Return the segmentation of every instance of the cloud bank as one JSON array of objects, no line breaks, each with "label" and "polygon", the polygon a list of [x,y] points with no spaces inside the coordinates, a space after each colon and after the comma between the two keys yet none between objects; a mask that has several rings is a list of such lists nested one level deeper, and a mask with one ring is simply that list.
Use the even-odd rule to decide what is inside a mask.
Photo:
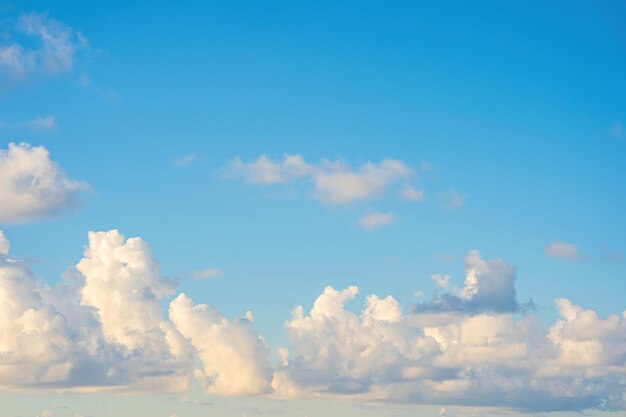
[{"label": "cloud bank", "polygon": [[159,264],[154,260],[147,244],[140,238],[125,239],[117,230],[106,232],[90,232],[88,245],[81,260],[66,275],[62,282],[54,286],[41,285],[24,263],[5,254],[0,256],[0,385],[5,389],[65,389],[81,391],[144,391],[173,392],[189,390],[192,380],[200,380],[207,392],[223,395],[259,394],[269,390],[271,371],[267,358],[268,352],[262,340],[253,330],[249,318],[230,321],[223,317],[214,309],[205,305],[194,305],[186,295],[181,294],[169,304],[169,319],[165,319],[160,302],[175,291],[176,283],[159,275]]},{"label": "cloud bank", "polygon": [[291,351],[283,350],[281,363],[276,370],[272,384],[277,396],[284,398],[316,397],[347,398],[354,400],[443,404],[516,408],[528,411],[574,410],[597,408],[608,410],[624,410],[626,365],[626,313],[602,319],[593,310],[586,310],[564,299],[555,300],[560,318],[548,329],[544,329],[533,317],[513,318],[512,314],[480,313],[471,314],[449,313],[404,313],[394,297],[369,295],[361,312],[356,314],[346,308],[346,304],[358,295],[358,287],[349,287],[340,291],[327,286],[307,313],[302,306],[296,307],[285,327],[293,346]]},{"label": "cloud bank", "polygon": [[515,269],[501,260],[484,260],[476,250],[467,255],[465,287],[456,289],[443,273],[433,277],[452,299],[435,298],[405,311],[393,296],[368,295],[360,312],[356,313],[346,305],[357,298],[360,288],[352,286],[339,290],[327,286],[309,310],[298,305],[284,326],[291,345],[276,351],[281,361],[272,367],[269,358],[270,351],[262,337],[253,330],[250,312],[235,320],[226,319],[214,307],[196,303],[184,293],[176,294],[176,283],[162,275],[147,243],[140,238],[127,239],[116,230],[90,233],[83,256],[54,287],[39,282],[25,263],[10,256],[8,239],[0,233],[0,390],[40,390],[181,392],[191,390],[195,381],[210,395],[270,395],[277,398],[333,398],[338,399],[516,408],[534,411],[597,409],[626,410],[626,312],[604,318],[563,298],[554,301],[560,318],[546,329],[531,315],[519,316],[514,287]]},{"label": "cloud bank", "polygon": [[18,144],[10,143],[7,150],[0,150],[0,223],[13,223],[30,221],[54,214],[59,212],[75,203],[78,191],[87,188],[85,184],[68,178],[64,171],[54,162],[50,159],[48,151],[43,146],[33,147],[25,143]]}]

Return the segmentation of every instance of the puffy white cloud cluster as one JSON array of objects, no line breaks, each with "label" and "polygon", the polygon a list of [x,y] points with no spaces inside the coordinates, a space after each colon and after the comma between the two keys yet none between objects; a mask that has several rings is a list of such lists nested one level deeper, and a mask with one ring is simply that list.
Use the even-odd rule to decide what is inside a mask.
[{"label": "puffy white cloud cluster", "polygon": [[[285,327],[292,343],[291,351],[281,350],[281,363],[275,372],[272,386],[279,397],[326,396],[368,400],[510,407],[531,410],[553,410],[593,408],[624,410],[626,399],[626,314],[600,318],[595,312],[573,305],[567,300],[555,301],[561,318],[546,330],[530,315],[517,319],[500,307],[513,305],[510,291],[489,292],[482,298],[462,298],[463,293],[479,297],[481,289],[480,274],[494,274],[485,282],[498,288],[497,277],[506,282],[515,271],[501,261],[483,261],[475,251],[468,256],[468,282],[459,299],[467,304],[472,299],[494,308],[486,310],[469,308],[470,303],[458,311],[446,309],[405,314],[394,297],[369,295],[361,312],[356,314],[345,306],[358,295],[358,287],[336,290],[327,286],[307,314],[302,306],[296,307]],[[502,297],[502,302],[496,302],[496,296]]]},{"label": "puffy white cloud cluster", "polygon": [[165,318],[160,302],[175,290],[175,283],[162,277],[146,243],[140,238],[125,239],[117,230],[89,234],[89,243],[82,258],[61,283],[51,287],[39,284],[25,263],[9,257],[7,248],[0,257],[0,385],[11,388],[44,387],[85,390],[140,390],[179,391],[188,389],[193,378],[199,378],[209,392],[222,395],[259,394],[267,391],[271,380],[271,369],[267,360],[268,352],[262,339],[253,331],[250,321],[246,318],[230,322],[213,309],[205,305],[195,305],[182,293],[169,305],[169,319]]},{"label": "puffy white cloud cluster", "polygon": [[85,189],[86,185],[77,181],[70,179],[58,165],[50,159],[48,151],[43,146],[33,147],[25,143],[18,144],[10,143],[7,150],[0,150],[0,215],[0,222],[8,223],[28,221],[56,213],[74,203],[76,199],[76,194],[80,189]]},{"label": "puffy white cloud cluster", "polygon": [[[83,35],[62,22],[49,18],[45,15],[33,13],[21,16],[10,24],[10,30],[0,37],[6,41],[0,48],[0,76],[4,76],[10,79],[23,79],[35,74],[53,75],[68,72],[72,70],[77,52],[88,48],[88,41]],[[28,42],[21,42],[14,39],[21,37],[30,38]]]},{"label": "puffy white cloud cluster", "polygon": [[82,259],[66,273],[60,283],[50,287],[39,282],[25,263],[10,257],[8,239],[0,232],[0,389],[54,389],[91,391],[106,390],[117,391],[140,390],[166,392],[189,390],[196,379],[208,394],[225,395],[272,394],[280,398],[325,397],[382,401],[519,408],[529,410],[557,410],[594,408],[626,410],[626,312],[604,318],[565,299],[555,300],[560,319],[546,329],[530,315],[516,316],[515,269],[500,260],[483,260],[475,250],[466,257],[466,280],[464,288],[455,289],[444,274],[433,277],[456,301],[443,301],[437,297],[406,312],[392,296],[367,295],[364,306],[358,314],[346,306],[360,294],[355,285],[339,291],[327,286],[308,312],[299,305],[284,325],[292,347],[277,349],[281,361],[272,368],[266,343],[253,329],[251,312],[236,320],[225,319],[214,307],[194,303],[186,294],[178,294],[169,304],[167,315],[161,305],[175,293],[176,283],[162,276],[147,244],[140,238],[125,239],[117,230],[90,233]]},{"label": "puffy white cloud cluster", "polygon": [[[263,185],[285,183],[297,180],[309,180],[313,185],[313,196],[324,204],[345,204],[357,201],[368,200],[380,197],[392,186],[402,182],[406,182],[414,175],[414,171],[403,162],[398,160],[387,159],[377,163],[368,162],[356,169],[352,168],[342,160],[332,161],[324,160],[319,164],[308,164],[301,155],[285,155],[281,161],[272,161],[265,155],[261,155],[256,161],[245,163],[239,158],[235,159],[227,169],[226,176],[232,178],[239,178],[249,183]],[[407,182],[404,189],[400,194],[403,198],[413,201],[421,201],[423,197],[423,191],[414,189]]]}]

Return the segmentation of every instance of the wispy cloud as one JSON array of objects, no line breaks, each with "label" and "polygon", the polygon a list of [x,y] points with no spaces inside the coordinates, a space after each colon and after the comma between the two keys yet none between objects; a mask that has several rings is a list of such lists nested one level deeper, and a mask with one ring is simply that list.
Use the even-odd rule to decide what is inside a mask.
[{"label": "wispy cloud", "polygon": [[545,253],[547,257],[558,259],[562,259],[572,261],[576,261],[580,260],[584,258],[584,256],[577,245],[561,241],[551,241],[545,248]]},{"label": "wispy cloud", "polygon": [[415,171],[401,161],[393,159],[386,159],[378,163],[367,162],[356,168],[352,167],[343,160],[324,160],[318,164],[307,163],[301,155],[285,155],[282,160],[274,161],[269,159],[266,155],[262,155],[257,160],[245,163],[238,157],[226,168],[224,178],[240,179],[248,183],[262,185],[282,184],[299,180],[305,180],[313,185],[312,195],[320,202],[331,205],[339,205],[380,198],[394,185],[405,183],[405,189],[399,194],[405,198],[416,201],[423,197],[423,192],[412,188],[406,181],[415,175]]},{"label": "wispy cloud", "polygon": [[417,202],[423,202],[425,198],[425,194],[424,190],[420,189],[416,189],[412,186],[409,184],[404,187],[404,188],[401,193],[402,197],[407,200]]},{"label": "wispy cloud", "polygon": [[194,162],[197,158],[197,154],[195,153],[191,153],[189,154],[181,155],[176,157],[172,160],[172,164],[177,167],[182,167],[187,166]]},{"label": "wispy cloud", "polygon": [[616,121],[618,122],[614,122],[611,128],[611,133],[614,138],[619,139],[623,139],[625,135],[625,131],[624,126],[622,122]]},{"label": "wispy cloud", "polygon": [[[89,49],[89,43],[86,37],[66,24],[57,20],[49,18],[44,14],[31,13],[22,15],[8,24],[9,30],[2,34],[5,41],[0,47],[0,75],[10,80],[23,80],[32,75],[55,75],[72,72],[78,51]],[[29,42],[20,42],[14,39],[23,37],[29,38]]]},{"label": "wispy cloud", "polygon": [[199,280],[206,279],[215,278],[221,276],[223,273],[222,269],[218,268],[205,268],[200,270],[194,271],[192,273],[192,277]]},{"label": "wispy cloud", "polygon": [[391,212],[373,212],[366,214],[358,220],[360,227],[368,231],[372,231],[389,225],[394,223],[398,221],[399,217],[395,213]]},{"label": "wispy cloud", "polygon": [[463,207],[465,203],[465,196],[459,193],[453,189],[454,190],[442,191],[437,194],[439,205],[443,208],[447,210],[454,210],[459,209]]},{"label": "wispy cloud", "polygon": [[33,119],[13,123],[0,120],[0,128],[7,129],[25,129],[42,132],[49,131],[56,129],[56,122],[53,116],[48,115],[46,116],[39,116]]}]

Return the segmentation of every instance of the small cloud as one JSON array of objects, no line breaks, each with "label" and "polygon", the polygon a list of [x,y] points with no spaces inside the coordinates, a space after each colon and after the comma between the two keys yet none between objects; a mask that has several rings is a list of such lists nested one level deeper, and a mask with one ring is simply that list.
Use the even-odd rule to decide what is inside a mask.
[{"label": "small cloud", "polygon": [[401,194],[403,198],[407,200],[416,202],[420,202],[424,201],[424,197],[425,193],[422,189],[417,190],[413,187],[410,185],[408,185],[403,189]]},{"label": "small cloud", "polygon": [[465,196],[461,195],[455,189],[447,191],[439,192],[438,195],[438,199],[440,207],[448,210],[452,210],[459,209],[463,207],[465,203]]},{"label": "small cloud", "polygon": [[423,172],[426,172],[435,170],[435,166],[433,164],[423,161],[420,166],[420,170]]},{"label": "small cloud", "polygon": [[619,122],[614,122],[611,129],[612,136],[617,139],[623,139],[625,135],[625,131],[623,123],[618,121]]},{"label": "small cloud", "polygon": [[197,157],[196,153],[189,153],[191,154],[182,155],[177,157],[172,160],[172,164],[177,167],[183,167],[188,165],[195,161]]},{"label": "small cloud", "polygon": [[39,116],[33,119],[24,121],[11,123],[0,120],[0,128],[9,129],[26,129],[39,132],[46,131],[54,130],[56,128],[55,117],[48,115],[46,116]]},{"label": "small cloud", "polygon": [[191,274],[193,278],[203,280],[201,279],[206,279],[215,278],[222,275],[223,273],[222,269],[218,268],[205,268],[205,269],[194,271]]},{"label": "small cloud", "polygon": [[43,117],[38,117],[32,120],[26,122],[29,127],[34,130],[40,130],[38,131],[47,130],[52,130],[56,128],[55,120],[53,116],[45,116]]},{"label": "small cloud", "polygon": [[54,161],[50,159],[48,150],[42,146],[34,147],[26,143],[16,144],[11,142],[6,150],[0,148],[0,214],[0,223],[18,223],[31,221],[59,213],[76,204],[79,191],[90,189],[88,185],[71,179]]},{"label": "small cloud", "polygon": [[516,274],[516,268],[499,259],[487,260],[482,258],[477,250],[473,250],[465,257],[465,286],[461,289],[450,286],[450,277],[443,274],[436,274],[431,277],[441,288],[450,288],[443,294],[435,294],[431,300],[414,304],[413,311],[417,313],[452,312],[463,314],[479,314],[487,312],[515,312],[533,308],[534,304],[528,303],[521,305],[517,302],[515,286]]},{"label": "small cloud", "polygon": [[552,241],[546,246],[545,251],[546,256],[557,259],[563,259],[573,261],[581,260],[584,256],[580,251],[577,245],[561,241]]},{"label": "small cloud", "polygon": [[450,275],[445,274],[441,273],[439,273],[431,275],[431,279],[436,283],[436,285],[442,288],[447,288],[449,287],[451,278]]},{"label": "small cloud", "polygon": [[394,223],[398,221],[398,217],[395,213],[391,212],[384,213],[378,212],[373,212],[365,215],[358,220],[359,225],[365,230],[370,231],[375,230],[380,228]]}]

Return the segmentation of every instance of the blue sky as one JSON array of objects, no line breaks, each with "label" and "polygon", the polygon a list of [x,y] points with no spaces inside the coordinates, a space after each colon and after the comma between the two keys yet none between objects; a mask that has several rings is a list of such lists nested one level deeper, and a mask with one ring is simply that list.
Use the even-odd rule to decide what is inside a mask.
[{"label": "blue sky", "polygon": [[[391,295],[409,316],[416,304],[438,300],[437,294],[461,294],[466,276],[464,258],[476,248],[485,260],[501,259],[516,268],[515,290],[520,305],[532,299],[536,306],[531,313],[547,330],[559,318],[554,299],[565,298],[604,317],[625,311],[626,194],[626,7],[616,2],[456,2],[444,5],[372,2],[315,2],[315,4],[198,2],[185,4],[0,2],[0,48],[21,45],[24,50],[38,51],[42,40],[19,31],[16,25],[24,15],[54,21],[70,32],[70,64],[56,69],[46,67],[44,56],[20,75],[0,65],[0,150],[14,142],[46,147],[51,158],[72,179],[89,185],[70,192],[73,201],[17,221],[7,215],[0,225],[11,245],[10,256],[26,260],[40,282],[61,283],[63,272],[77,264],[88,244],[86,232],[119,229],[126,237],[142,237],[161,266],[160,275],[178,280],[177,290],[160,300],[165,315],[170,301],[183,292],[196,302],[215,306],[225,318],[241,317],[249,309],[254,315],[254,328],[277,360],[273,350],[298,344],[283,327],[293,308],[302,303],[306,313],[328,284],[338,290],[353,285],[360,287],[358,299],[346,307],[359,314],[368,294]],[[320,197],[319,175],[332,175],[323,161],[343,161],[343,173],[388,160],[400,161],[411,174],[395,176],[372,194],[335,205]],[[4,397],[11,410],[7,416],[37,414],[65,400],[95,404],[75,412],[108,417],[96,406],[109,397],[90,394],[82,398],[37,394],[41,410],[32,410],[16,399]],[[262,154],[279,169],[285,155],[302,155],[308,174],[284,175],[274,184],[249,175]],[[327,403],[328,397],[304,406],[308,415],[359,414],[352,400]],[[424,415],[438,415],[448,405],[448,415],[469,413],[466,409],[451,409],[445,399],[414,401]],[[371,213],[389,214],[394,221],[365,230],[358,220]],[[453,400],[452,407],[485,406],[487,415],[501,405]],[[404,199],[400,193],[409,185],[424,194],[417,202]],[[222,272],[209,280],[193,278],[194,272],[209,268]],[[437,287],[433,274],[449,274],[451,285]],[[246,396],[246,401],[272,407],[272,399]],[[507,312],[521,321],[525,315],[518,308]],[[226,399],[200,396],[223,407]],[[18,201],[6,191],[0,204]],[[504,404],[524,415],[518,404]],[[140,396],[137,403],[148,405],[151,400]],[[186,404],[188,415],[201,412]],[[302,397],[287,403],[301,407]]]}]

